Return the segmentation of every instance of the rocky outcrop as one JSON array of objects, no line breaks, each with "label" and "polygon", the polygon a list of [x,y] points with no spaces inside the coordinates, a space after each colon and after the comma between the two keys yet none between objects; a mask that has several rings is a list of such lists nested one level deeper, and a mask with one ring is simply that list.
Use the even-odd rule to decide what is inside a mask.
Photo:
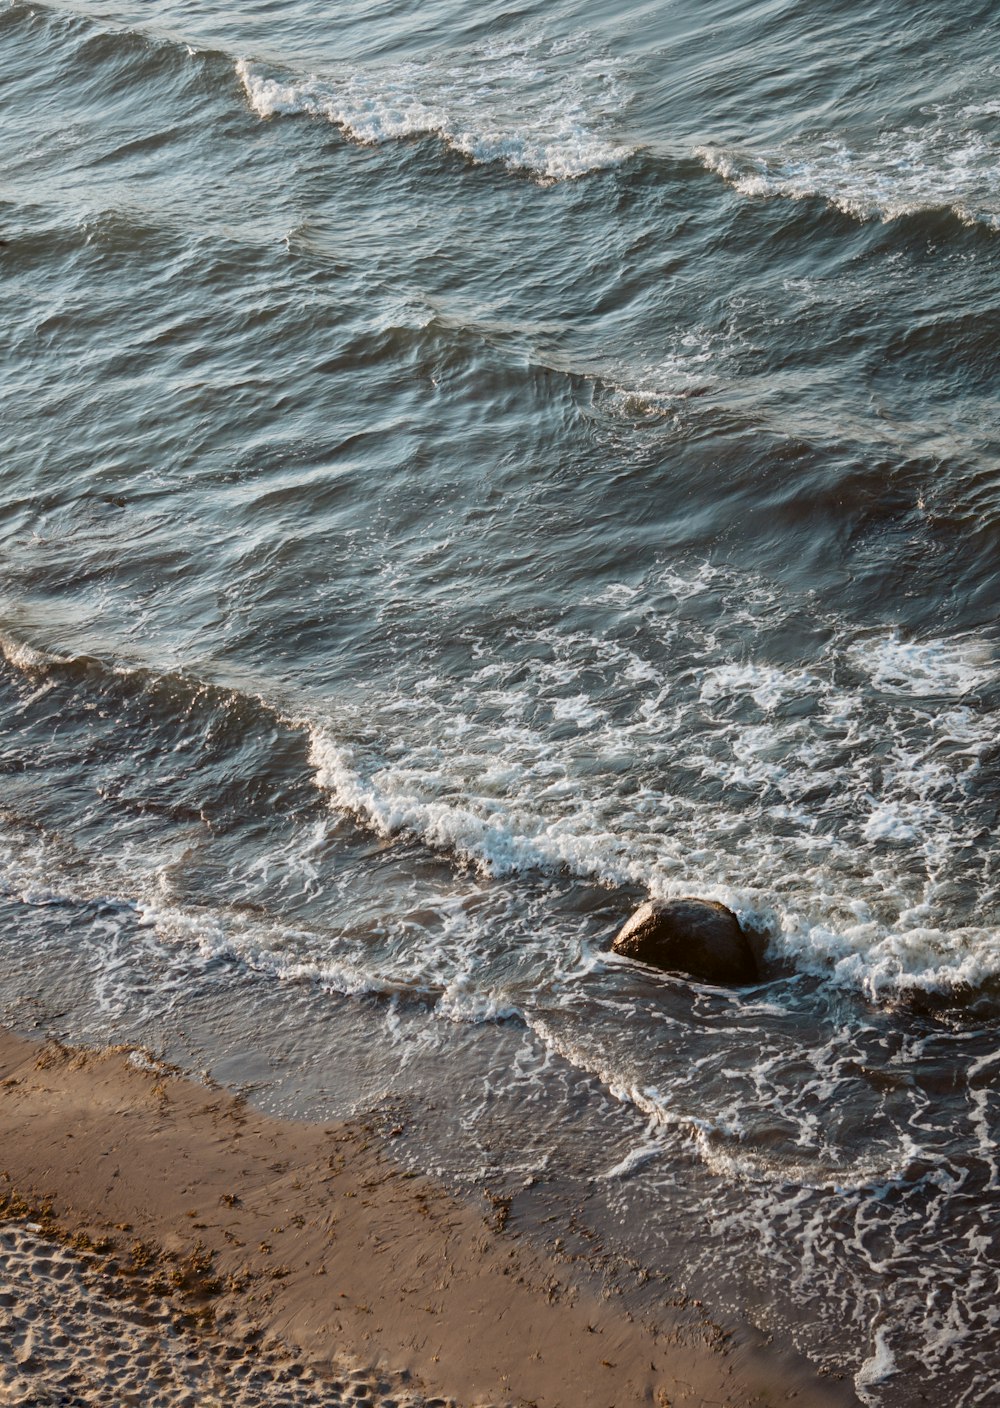
[{"label": "rocky outcrop", "polygon": [[615,937],[612,947],[615,952],[665,971],[676,972],[718,985],[749,984],[758,979],[757,964],[751,947],[735,915],[721,903],[693,898],[683,898],[677,900],[645,903],[639,907]]}]

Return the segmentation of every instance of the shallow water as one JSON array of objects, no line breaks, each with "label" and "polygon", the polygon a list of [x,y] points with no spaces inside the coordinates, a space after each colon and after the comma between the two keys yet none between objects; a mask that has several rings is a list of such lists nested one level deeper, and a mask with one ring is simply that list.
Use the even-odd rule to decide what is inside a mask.
[{"label": "shallow water", "polygon": [[[996,1373],[998,924],[997,329],[1000,313],[1000,103],[986,7],[641,4],[503,8],[284,5],[25,5],[1,9],[5,154],[0,199],[2,410],[0,613],[0,913],[9,1010],[26,1014],[33,994],[77,1034],[147,1031],[239,1074],[266,1067],[298,1110],[327,1097],[307,1071],[335,1061],[334,1104],[453,1091],[454,1117],[429,1116],[415,1152],[459,1178],[571,1175],[600,1194],[625,1254],[711,1292],[721,1307],[786,1336],[875,1405],[987,1402]],[[764,950],[764,982],[731,995],[648,974],[607,954],[613,930],[637,899],[695,892],[731,903]],[[184,1024],[245,982],[229,1035]],[[663,1230],[668,1208],[701,1229],[681,1246]]]}]

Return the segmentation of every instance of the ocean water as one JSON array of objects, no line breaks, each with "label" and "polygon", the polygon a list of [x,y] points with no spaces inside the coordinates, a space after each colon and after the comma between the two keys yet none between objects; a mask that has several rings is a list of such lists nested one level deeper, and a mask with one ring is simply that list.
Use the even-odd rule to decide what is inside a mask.
[{"label": "ocean water", "polygon": [[[4,3],[0,97],[0,418],[0,948],[7,1019],[81,1038],[147,1039],[301,1114],[402,1100],[414,1114],[407,1155],[471,1186],[582,1188],[619,1253],[849,1380],[877,1408],[1000,1403],[1000,878],[1000,444],[1000,37],[991,7],[581,0],[553,5],[361,4]],[[639,899],[695,893],[731,904],[764,955],[760,985],[730,993],[647,972],[607,953],[614,930]]]}]

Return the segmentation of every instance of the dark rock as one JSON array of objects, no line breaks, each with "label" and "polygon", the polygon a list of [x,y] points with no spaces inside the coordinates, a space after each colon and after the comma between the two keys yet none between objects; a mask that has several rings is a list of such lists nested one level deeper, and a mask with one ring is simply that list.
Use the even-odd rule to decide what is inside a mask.
[{"label": "dark rock", "polygon": [[639,907],[615,937],[612,947],[615,952],[666,971],[676,972],[718,985],[754,983],[758,978],[757,965],[752,949],[735,915],[721,903],[691,898],[664,902],[647,902]]}]

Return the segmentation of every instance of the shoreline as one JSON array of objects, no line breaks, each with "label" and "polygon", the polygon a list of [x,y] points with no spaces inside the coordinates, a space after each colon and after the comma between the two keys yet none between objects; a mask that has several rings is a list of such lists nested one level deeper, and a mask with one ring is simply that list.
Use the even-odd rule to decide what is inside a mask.
[{"label": "shoreline", "polygon": [[[695,1301],[639,1316],[589,1266],[567,1267],[510,1225],[501,1201],[490,1212],[458,1199],[439,1183],[396,1164],[384,1139],[362,1121],[315,1124],[264,1115],[239,1096],[198,1083],[135,1047],[77,1048],[22,1038],[0,1028],[0,1263],[19,1270],[44,1325],[58,1285],[83,1273],[96,1302],[146,1308],[140,1346],[168,1329],[202,1347],[185,1351],[191,1364],[226,1365],[224,1402],[276,1402],[282,1374],[298,1387],[295,1402],[401,1403],[416,1396],[461,1405],[533,1405],[537,1408],[611,1408],[715,1404],[746,1408],[798,1399],[816,1408],[858,1404],[850,1384],[819,1378],[805,1362],[770,1353],[746,1333],[716,1325]],[[7,1337],[26,1342],[34,1389],[46,1384],[45,1335],[25,1321],[25,1295],[9,1292],[0,1316]],[[114,1389],[114,1374],[136,1373],[135,1355],[125,1350],[102,1391]],[[0,1368],[0,1403],[16,1404],[16,1365],[6,1385]],[[98,1403],[101,1390],[74,1387],[74,1397],[53,1402]],[[184,1391],[166,1386],[155,1402],[184,1404]],[[79,1375],[60,1348],[61,1383]]]}]

